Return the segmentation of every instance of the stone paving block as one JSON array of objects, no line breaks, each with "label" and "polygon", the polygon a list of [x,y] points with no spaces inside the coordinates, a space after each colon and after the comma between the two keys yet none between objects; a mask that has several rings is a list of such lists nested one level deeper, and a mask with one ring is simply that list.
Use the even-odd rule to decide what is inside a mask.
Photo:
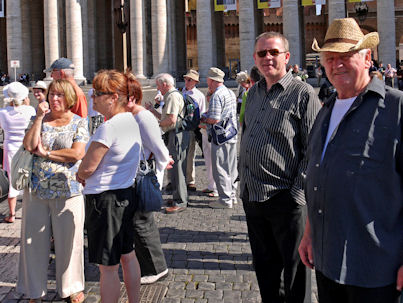
[{"label": "stone paving block", "polygon": [[162,303],[180,303],[181,301],[181,299],[179,298],[167,298],[169,297],[165,298],[162,301]]},{"label": "stone paving block", "polygon": [[226,282],[243,282],[243,277],[235,274],[224,274],[224,278]]},{"label": "stone paving block", "polygon": [[215,290],[215,285],[216,285],[215,283],[207,282],[201,282],[199,283],[198,284],[197,289],[200,290],[208,291],[209,290]]},{"label": "stone paving block", "polygon": [[207,299],[197,299],[196,298],[195,303],[207,303]]},{"label": "stone paving block", "polygon": [[224,302],[241,302],[241,291],[228,290],[224,290],[224,296],[223,294]]},{"label": "stone paving block", "polygon": [[182,298],[180,302],[183,303],[194,303],[195,301],[195,299],[184,298],[183,300]]},{"label": "stone paving block", "polygon": [[172,289],[168,288],[166,295],[167,298],[179,298],[177,299],[184,298],[185,296],[185,290],[183,289]]},{"label": "stone paving block", "polygon": [[237,282],[233,283],[233,289],[235,290],[239,290],[243,291],[246,290],[250,290],[250,283],[248,282]]},{"label": "stone paving block", "polygon": [[181,290],[185,289],[186,285],[186,283],[184,282],[180,282],[176,281],[174,282],[170,282],[168,286],[169,289],[177,289]]},{"label": "stone paving block", "polygon": [[192,276],[190,275],[181,275],[177,274],[179,275],[175,275],[174,280],[177,281],[188,282],[192,280]]},{"label": "stone paving block", "polygon": [[188,272],[189,272],[187,268],[175,268],[171,270],[172,273],[177,274],[188,274]]},{"label": "stone paving block", "polygon": [[243,291],[241,295],[242,298],[242,302],[246,302],[250,303],[261,302],[260,292],[258,291]]},{"label": "stone paving block", "polygon": [[200,298],[200,299],[204,297],[204,291],[200,290],[186,290],[186,298],[191,298],[195,299]]},{"label": "stone paving block", "polygon": [[208,282],[223,282],[225,281],[225,277],[223,275],[219,274],[212,274],[208,275]]},{"label": "stone paving block", "polygon": [[195,274],[192,279],[192,281],[197,282],[207,282],[208,278],[208,275],[205,275]]},{"label": "stone paving block", "polygon": [[185,289],[188,290],[193,290],[197,289],[198,283],[199,282],[195,282],[191,281],[191,282],[186,283]]},{"label": "stone paving block", "polygon": [[216,283],[216,289],[219,290],[232,290],[233,288],[233,283],[229,282],[220,282]]},{"label": "stone paving block", "polygon": [[205,291],[205,299],[206,297],[209,301],[210,303],[210,300],[217,299],[222,300],[223,298],[223,291],[221,290],[207,290],[209,291]]}]

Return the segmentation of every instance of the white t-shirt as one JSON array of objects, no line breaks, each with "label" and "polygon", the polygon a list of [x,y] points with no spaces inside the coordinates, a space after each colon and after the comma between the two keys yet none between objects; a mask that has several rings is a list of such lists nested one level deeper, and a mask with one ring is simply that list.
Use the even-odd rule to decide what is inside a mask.
[{"label": "white t-shirt", "polygon": [[330,138],[342,119],[349,109],[355,100],[356,96],[351,98],[345,99],[338,99],[337,97],[334,106],[332,110],[331,116],[329,124],[328,131],[324,147],[322,154],[322,160],[323,158]]},{"label": "white t-shirt", "polygon": [[161,188],[165,169],[170,159],[169,152],[162,139],[160,130],[157,119],[155,117],[150,111],[146,110],[142,110],[134,116],[139,125],[142,142],[143,147],[145,156],[148,160],[150,153],[154,153],[153,154],[156,164],[156,174]]},{"label": "white t-shirt", "polygon": [[126,188],[132,185],[135,178],[140,156],[141,146],[141,138],[138,124],[130,112],[117,114],[100,126],[92,137],[87,145],[87,150],[92,142],[98,142],[109,148],[95,171],[86,181],[86,185],[83,192],[85,194],[97,194],[109,190]]}]

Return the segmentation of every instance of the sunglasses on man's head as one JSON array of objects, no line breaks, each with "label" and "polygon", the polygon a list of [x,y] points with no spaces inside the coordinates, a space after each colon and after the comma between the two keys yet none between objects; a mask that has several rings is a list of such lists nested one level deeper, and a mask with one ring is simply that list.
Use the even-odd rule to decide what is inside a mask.
[{"label": "sunglasses on man's head", "polygon": [[93,89],[92,95],[93,97],[97,97],[105,95],[111,95],[115,93],[110,92],[105,92],[94,90]]},{"label": "sunglasses on man's head", "polygon": [[280,52],[280,50],[276,49],[267,49],[265,50],[258,51],[256,52],[258,56],[258,57],[262,58],[266,56],[268,52],[271,56],[276,57],[280,54],[282,53],[286,53],[286,51]]}]

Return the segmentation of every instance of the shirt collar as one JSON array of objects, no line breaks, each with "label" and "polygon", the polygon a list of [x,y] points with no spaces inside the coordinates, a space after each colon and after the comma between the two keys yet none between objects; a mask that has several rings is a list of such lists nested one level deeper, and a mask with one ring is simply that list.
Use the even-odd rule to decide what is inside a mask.
[{"label": "shirt collar", "polygon": [[[372,79],[364,90],[360,95],[364,96],[368,93],[373,93],[377,94],[383,99],[384,99],[386,94],[385,89],[385,83],[376,77],[373,77]],[[329,106],[335,101],[337,94],[335,94],[330,98],[329,98],[325,101],[325,105]]]},{"label": "shirt collar", "polygon": [[[272,87],[280,85],[278,86],[280,86],[284,89],[282,90],[286,90],[293,80],[292,72],[291,70],[287,72],[278,82],[274,83]],[[266,80],[264,77],[262,80],[258,82],[258,87],[264,89],[266,92],[267,90],[267,85]]]}]

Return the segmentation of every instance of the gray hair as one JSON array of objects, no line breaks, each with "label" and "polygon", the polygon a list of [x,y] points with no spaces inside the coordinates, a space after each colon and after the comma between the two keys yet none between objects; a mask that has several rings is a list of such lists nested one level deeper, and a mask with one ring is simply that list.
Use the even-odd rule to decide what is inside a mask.
[{"label": "gray hair", "polygon": [[175,85],[175,82],[173,77],[170,74],[166,73],[159,73],[155,78],[156,82],[160,83],[161,84],[165,83],[172,87],[176,86]]},{"label": "gray hair", "polygon": [[62,69],[64,73],[66,78],[74,78],[74,70],[72,69]]}]

